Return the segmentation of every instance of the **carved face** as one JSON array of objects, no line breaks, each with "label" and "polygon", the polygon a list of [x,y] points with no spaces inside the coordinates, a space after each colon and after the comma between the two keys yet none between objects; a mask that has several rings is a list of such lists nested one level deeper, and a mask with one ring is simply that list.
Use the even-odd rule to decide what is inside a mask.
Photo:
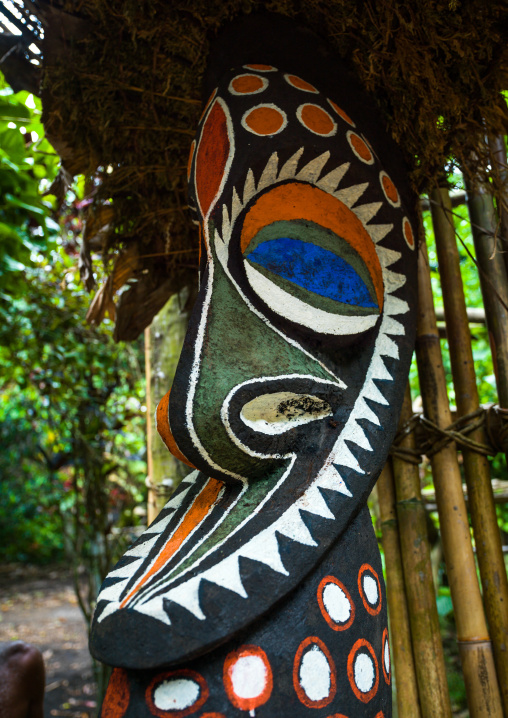
[{"label": "carved face", "polygon": [[[159,431],[171,450],[204,473],[191,476],[147,534],[146,547],[133,548],[132,577],[114,591],[117,606],[105,608],[101,621],[118,608],[130,607],[158,622],[166,634],[185,634],[185,642],[167,640],[163,652],[146,666],[200,652],[241,628],[293,588],[329,548],[364,503],[383,465],[395,430],[413,346],[416,293],[416,263],[414,217],[363,130],[361,117],[352,116],[342,97],[328,98],[304,79],[265,65],[246,65],[227,74],[206,105],[189,158],[190,201],[201,236],[200,289],[171,393],[158,408]],[[223,601],[206,594],[211,585],[225,589]]]}]

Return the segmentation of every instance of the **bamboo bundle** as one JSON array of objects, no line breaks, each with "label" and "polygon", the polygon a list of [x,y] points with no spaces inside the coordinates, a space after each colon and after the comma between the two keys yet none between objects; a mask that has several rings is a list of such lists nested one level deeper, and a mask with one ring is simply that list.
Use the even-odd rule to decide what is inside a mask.
[{"label": "bamboo bundle", "polygon": [[[404,450],[413,451],[415,447],[414,434],[408,432],[398,444],[400,453],[393,456],[393,469],[397,501],[396,508],[400,531],[401,549],[414,655],[415,659],[421,710],[423,718],[445,718],[452,715],[447,685],[443,652],[441,641],[430,557],[425,510],[421,495],[418,465],[399,457]],[[412,414],[411,392],[408,384],[404,398],[399,427],[402,433]]]},{"label": "bamboo bundle", "polygon": [[[443,546],[456,622],[461,660],[470,714],[474,718],[481,716],[503,716],[491,642],[489,638],[471,543],[468,520],[455,444],[450,442],[430,457],[432,466]],[[451,414],[447,397],[446,384],[437,325],[435,316],[426,245],[422,242],[419,256],[418,279],[418,292],[419,302],[416,352],[425,417],[444,430],[451,422]]]},{"label": "bamboo bundle", "polygon": [[387,596],[389,613],[391,645],[396,683],[398,718],[421,718],[422,714],[420,709],[416,674],[411,639],[411,635],[399,537],[392,463],[389,458],[377,483],[377,490],[380,512],[383,550],[385,555]]},{"label": "bamboo bundle", "polygon": [[[486,456],[465,446],[462,450],[470,510],[482,583],[486,612],[493,644],[496,666],[505,712],[508,716],[508,585],[492,489],[489,464]],[[431,208],[443,296],[448,340],[458,416],[464,416],[478,410],[480,403],[477,389],[470,335],[453,221],[451,211],[451,201],[447,187],[431,191]],[[468,438],[485,445],[487,441],[486,433],[482,426],[468,434]]]}]

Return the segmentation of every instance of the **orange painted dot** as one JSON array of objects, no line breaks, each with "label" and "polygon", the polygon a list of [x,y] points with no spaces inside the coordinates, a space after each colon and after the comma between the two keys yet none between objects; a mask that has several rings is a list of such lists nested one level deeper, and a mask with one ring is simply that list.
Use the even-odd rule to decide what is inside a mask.
[{"label": "orange painted dot", "polygon": [[248,64],[243,66],[247,69],[263,72],[267,72],[276,71],[276,68],[270,65],[262,64]]},{"label": "orange painted dot", "polygon": [[268,105],[260,105],[246,112],[241,121],[244,128],[253,133],[262,136],[274,135],[281,131],[286,126],[287,122],[286,117],[284,112],[275,106],[266,104]]},{"label": "orange painted dot", "polygon": [[328,100],[328,101],[331,106],[340,117],[349,124],[355,128],[355,124],[347,114],[346,112],[339,107],[336,103],[329,99]]},{"label": "orange painted dot", "polygon": [[379,684],[379,669],[377,660],[374,650],[368,641],[360,638],[354,644],[349,654],[347,662],[347,668],[348,678],[352,689],[358,699],[364,703],[368,703],[373,698],[377,692]]},{"label": "orange painted dot", "polygon": [[145,701],[151,713],[158,718],[183,718],[199,710],[209,697],[209,690],[205,678],[195,671],[188,669],[183,669],[172,671],[167,671],[155,676],[145,691]]},{"label": "orange painted dot", "polygon": [[188,159],[187,168],[187,179],[189,182],[191,171],[192,162],[196,145],[196,140],[194,140],[191,145]]},{"label": "orange painted dot", "polygon": [[314,86],[302,79],[294,75],[286,74],[284,77],[288,83],[294,87],[303,91],[311,92],[316,94],[318,91]]},{"label": "orange painted dot", "polygon": [[330,136],[335,134],[337,127],[331,116],[320,106],[312,104],[306,104],[299,107],[297,111],[297,117],[303,125],[313,133],[323,136]]},{"label": "orange painted dot", "polygon": [[246,74],[235,77],[231,82],[229,88],[233,94],[250,94],[257,93],[265,89],[268,84],[267,80],[256,75]]},{"label": "orange painted dot", "polygon": [[347,137],[350,144],[357,157],[363,161],[368,164],[372,164],[374,160],[372,153],[370,149],[366,143],[360,136],[355,133],[351,131],[347,133]]},{"label": "orange painted dot", "polygon": [[223,713],[213,712],[208,712],[201,715],[200,718],[225,718],[224,714]]},{"label": "orange painted dot", "polygon": [[378,574],[369,564],[365,563],[361,567],[358,574],[358,588],[362,601],[367,612],[373,616],[378,615],[382,607],[382,599],[381,586]]},{"label": "orange painted dot", "polygon": [[394,184],[390,178],[385,172],[381,172],[380,177],[383,190],[386,197],[393,205],[399,205],[399,195],[397,190]]},{"label": "orange painted dot", "polygon": [[381,659],[383,674],[386,683],[390,686],[391,680],[391,663],[389,646],[388,629],[385,627],[382,638],[382,654]]},{"label": "orange painted dot", "polygon": [[101,716],[104,718],[123,718],[129,706],[130,693],[130,689],[127,671],[121,668],[114,668],[109,681],[102,708]]},{"label": "orange painted dot", "polygon": [[223,675],[223,682],[229,699],[234,706],[243,711],[254,711],[268,701],[273,689],[273,674],[271,666],[265,651],[256,645],[244,645],[237,650],[229,653],[224,662]]},{"label": "orange painted dot", "polygon": [[404,217],[403,222],[403,231],[404,237],[408,245],[412,249],[414,249],[415,245],[414,235],[412,229],[411,225],[407,217]]}]

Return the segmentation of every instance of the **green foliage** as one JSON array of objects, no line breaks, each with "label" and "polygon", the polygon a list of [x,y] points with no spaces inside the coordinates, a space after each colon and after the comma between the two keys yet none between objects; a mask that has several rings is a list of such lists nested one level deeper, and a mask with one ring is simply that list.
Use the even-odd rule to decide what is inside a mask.
[{"label": "green foliage", "polygon": [[55,176],[59,158],[43,135],[43,127],[40,120],[40,102],[26,92],[14,93],[5,83],[0,74],[0,296],[5,293],[23,292],[23,268],[31,264],[31,255],[54,242],[60,226],[50,217],[52,207],[51,202],[42,198],[40,192],[41,180],[50,180]]},{"label": "green foliage", "polygon": [[[113,556],[108,539],[114,524],[136,523],[131,510],[144,498],[144,392],[139,348],[114,344],[108,322],[98,329],[89,328],[84,320],[90,298],[79,285],[75,235],[81,231],[82,179],[68,197],[59,224],[53,216],[52,204],[41,196],[56,174],[58,158],[42,133],[40,102],[26,93],[13,94],[0,77],[0,526],[2,559],[42,561],[61,557],[65,549],[81,558],[99,553],[102,565],[96,567],[98,581]],[[104,550],[97,552],[97,544],[104,544]]]}]

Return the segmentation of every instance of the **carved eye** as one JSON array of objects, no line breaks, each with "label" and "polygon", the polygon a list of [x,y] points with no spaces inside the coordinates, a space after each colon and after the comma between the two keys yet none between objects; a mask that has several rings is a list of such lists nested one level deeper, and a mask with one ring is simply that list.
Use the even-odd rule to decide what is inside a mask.
[{"label": "carved eye", "polygon": [[[343,203],[317,188],[302,184],[292,183],[275,189],[263,195],[247,214],[243,225],[241,241],[245,273],[251,288],[270,309],[284,318],[319,333],[334,335],[353,335],[366,331],[375,325],[383,307],[383,285],[381,268],[372,241],[359,220]],[[284,199],[289,199],[291,203],[284,206]]]}]

